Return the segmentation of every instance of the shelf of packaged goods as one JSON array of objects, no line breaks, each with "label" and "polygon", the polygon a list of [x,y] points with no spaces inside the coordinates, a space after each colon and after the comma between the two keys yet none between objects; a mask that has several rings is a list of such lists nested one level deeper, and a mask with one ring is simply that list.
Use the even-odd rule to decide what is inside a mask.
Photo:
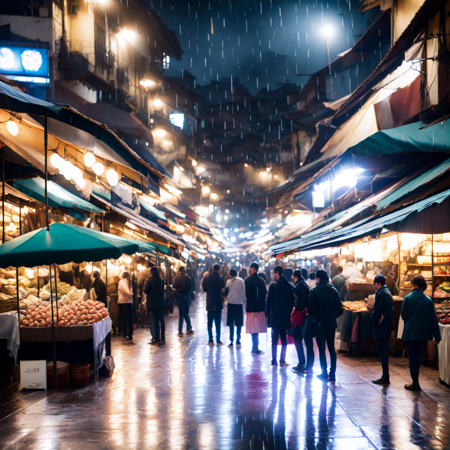
[{"label": "shelf of packaged goods", "polygon": [[[432,267],[432,264],[424,264],[410,263],[406,263],[408,267],[409,266],[426,267]],[[450,266],[450,263],[449,264]]]}]

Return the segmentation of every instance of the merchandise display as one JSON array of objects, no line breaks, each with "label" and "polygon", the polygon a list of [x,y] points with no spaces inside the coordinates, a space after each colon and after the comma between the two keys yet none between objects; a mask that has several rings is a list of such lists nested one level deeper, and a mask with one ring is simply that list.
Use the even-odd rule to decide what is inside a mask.
[{"label": "merchandise display", "polygon": [[439,304],[435,304],[436,312],[438,319],[439,323],[443,324],[444,325],[449,325],[450,323],[450,301],[446,300]]},{"label": "merchandise display", "polygon": [[344,301],[343,304],[344,309],[354,312],[369,312],[368,308],[367,307],[367,303],[364,301]]}]

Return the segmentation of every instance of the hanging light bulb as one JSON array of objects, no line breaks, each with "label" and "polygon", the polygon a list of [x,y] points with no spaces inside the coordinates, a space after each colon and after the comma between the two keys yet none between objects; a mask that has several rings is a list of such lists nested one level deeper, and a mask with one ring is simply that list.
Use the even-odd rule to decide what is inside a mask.
[{"label": "hanging light bulb", "polygon": [[15,136],[18,134],[19,130],[17,125],[13,120],[9,120],[7,123],[7,129],[10,134],[14,136]]},{"label": "hanging light bulb", "polygon": [[108,169],[106,173],[106,177],[108,182],[112,187],[116,186],[119,180],[119,178],[118,174],[114,169],[110,168],[111,169]]},{"label": "hanging light bulb", "polygon": [[104,167],[103,164],[99,163],[97,163],[93,165],[92,168],[94,172],[97,176],[101,176],[102,175],[104,171]]},{"label": "hanging light bulb", "polygon": [[76,185],[81,189],[84,189],[86,185],[86,182],[84,178],[80,178],[82,179],[75,180]]},{"label": "hanging light bulb", "polygon": [[56,153],[53,153],[50,158],[50,164],[54,167],[58,169],[60,169],[64,161],[63,158]]},{"label": "hanging light bulb", "polygon": [[74,166],[72,170],[72,178],[76,183],[77,181],[78,180],[83,179],[83,174],[81,170],[78,167]]},{"label": "hanging light bulb", "polygon": [[87,152],[84,157],[84,162],[86,166],[87,167],[91,167],[95,164],[96,160],[94,154],[91,152]]},{"label": "hanging light bulb", "polygon": [[64,176],[66,180],[70,180],[72,178],[74,166],[68,161],[66,160],[65,159],[61,166],[60,171],[60,173]]}]

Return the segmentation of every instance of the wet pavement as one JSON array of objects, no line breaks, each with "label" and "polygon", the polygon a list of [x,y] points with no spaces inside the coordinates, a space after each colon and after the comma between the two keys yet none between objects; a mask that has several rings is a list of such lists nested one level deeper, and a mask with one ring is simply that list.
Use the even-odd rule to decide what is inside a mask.
[{"label": "wet pavement", "polygon": [[[403,385],[410,382],[407,358],[391,358],[391,387],[376,387],[370,382],[382,373],[376,357],[338,355],[337,383],[324,383],[312,375],[295,375],[290,368],[297,364],[294,346],[289,344],[287,359],[291,367],[271,367],[269,335],[261,336],[261,347],[267,353],[257,356],[250,355],[251,337],[243,334],[242,348],[228,348],[228,329],[223,325],[222,336],[223,346],[207,347],[205,300],[201,299],[193,303],[191,315],[195,332],[193,336],[178,338],[177,313],[166,318],[166,347],[149,346],[149,329],[135,329],[135,345],[122,345],[120,337],[113,339],[113,352],[116,368],[112,378],[102,378],[82,389],[68,388],[58,390],[18,392],[0,400],[0,449],[152,449],[345,449],[450,449],[450,390],[438,383],[438,371],[422,367],[421,384],[424,392],[417,393],[404,390]],[[320,372],[316,350],[315,374]]]}]

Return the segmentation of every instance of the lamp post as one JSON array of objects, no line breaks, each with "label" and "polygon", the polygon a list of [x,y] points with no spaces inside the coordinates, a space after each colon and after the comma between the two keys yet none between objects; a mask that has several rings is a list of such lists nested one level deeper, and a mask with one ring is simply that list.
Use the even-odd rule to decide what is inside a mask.
[{"label": "lamp post", "polygon": [[324,26],[323,31],[324,34],[326,38],[326,44],[327,58],[327,62],[329,70],[329,74],[331,75],[330,55],[329,50],[329,40],[334,34],[334,30],[332,26],[328,24]]}]

